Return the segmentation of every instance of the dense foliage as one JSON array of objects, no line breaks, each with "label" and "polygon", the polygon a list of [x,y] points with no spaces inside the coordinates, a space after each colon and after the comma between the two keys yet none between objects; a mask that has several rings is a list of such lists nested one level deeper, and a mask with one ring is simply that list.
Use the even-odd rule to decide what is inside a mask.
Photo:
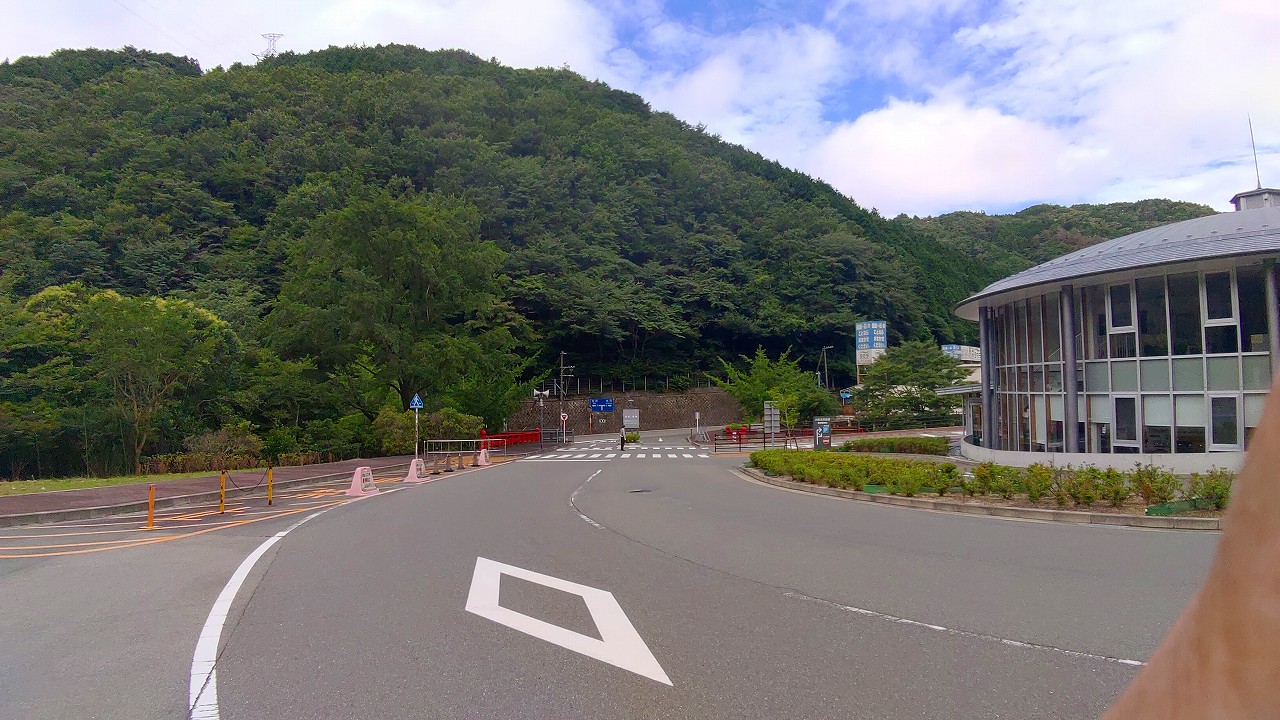
[{"label": "dense foliage", "polygon": [[957,383],[967,375],[958,360],[943,353],[937,344],[914,341],[892,347],[863,370],[860,384],[854,389],[852,402],[862,427],[878,429],[897,429],[948,425],[957,422],[957,414],[961,400],[959,396],[939,396],[935,390]]},{"label": "dense foliage", "polygon": [[[10,475],[116,472],[138,467],[145,457],[192,449],[200,436],[247,424],[268,456],[334,450],[369,453],[404,444],[379,415],[403,412],[414,392],[422,393],[428,411],[455,410],[497,428],[563,349],[579,374],[615,377],[719,371],[716,358],[797,348],[796,359],[812,365],[812,349],[831,344],[830,373],[841,384],[853,375],[853,324],[860,319],[887,319],[891,341],[973,341],[975,329],[948,312],[954,303],[1006,271],[983,254],[992,243],[968,248],[949,231],[922,230],[918,220],[881,218],[821,183],[650,108],[642,99],[564,70],[513,70],[463,52],[389,47],[338,48],[205,72],[191,59],[133,49],[67,51],[0,64],[0,462]],[[1001,250],[1015,266],[1030,257]]]}]

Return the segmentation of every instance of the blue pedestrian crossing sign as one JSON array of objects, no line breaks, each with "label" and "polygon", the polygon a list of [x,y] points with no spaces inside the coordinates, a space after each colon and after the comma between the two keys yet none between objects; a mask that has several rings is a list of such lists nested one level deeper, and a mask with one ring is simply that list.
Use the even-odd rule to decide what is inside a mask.
[{"label": "blue pedestrian crossing sign", "polygon": [[420,397],[420,395],[415,393],[415,394],[410,403],[408,408],[415,410],[420,410],[424,408],[423,402]]}]

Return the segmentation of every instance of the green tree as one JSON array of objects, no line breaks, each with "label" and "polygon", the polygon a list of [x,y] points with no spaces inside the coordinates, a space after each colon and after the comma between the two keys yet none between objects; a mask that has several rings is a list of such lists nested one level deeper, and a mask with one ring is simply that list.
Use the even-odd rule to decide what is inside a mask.
[{"label": "green tree", "polygon": [[83,309],[88,376],[103,386],[113,406],[128,425],[135,472],[141,472],[141,457],[149,441],[154,438],[161,415],[173,408],[180,394],[205,381],[222,366],[232,361],[238,344],[230,328],[213,314],[186,301],[173,299],[125,297],[110,290],[94,294]]},{"label": "green tree", "polygon": [[740,357],[746,368],[739,368],[720,358],[725,377],[712,379],[738,401],[747,417],[758,418],[762,414],[764,402],[770,400],[778,404],[781,414],[785,409],[792,426],[814,417],[833,413],[837,408],[836,400],[818,384],[813,373],[801,369],[796,360],[789,358],[789,351],[785,351],[775,360],[770,359],[763,348],[758,348],[753,357]]},{"label": "green tree", "polygon": [[959,396],[938,396],[936,390],[956,383],[966,376],[958,361],[942,352],[939,346],[930,342],[912,341],[890,348],[863,372],[861,384],[854,391],[853,404],[862,422],[878,427],[895,428],[918,427],[951,421],[960,402]]}]

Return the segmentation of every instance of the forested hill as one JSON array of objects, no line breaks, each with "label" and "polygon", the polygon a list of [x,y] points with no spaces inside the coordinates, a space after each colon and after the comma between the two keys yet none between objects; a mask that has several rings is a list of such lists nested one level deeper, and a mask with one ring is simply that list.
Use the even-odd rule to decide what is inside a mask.
[{"label": "forested hill", "polygon": [[854,322],[886,318],[892,340],[972,341],[976,329],[949,314],[953,303],[1037,256],[1039,235],[1025,242],[973,220],[974,239],[960,215],[929,221],[881,218],[828,186],[648,107],[642,98],[559,69],[514,70],[463,52],[382,46],[281,55],[255,65],[203,71],[190,59],[133,49],[67,51],[0,64],[0,462],[38,463],[56,452],[62,466],[97,471],[184,446],[218,428],[255,428],[276,451],[317,449],[355,440],[371,451],[373,420],[421,392],[430,410],[448,407],[484,418],[492,429],[564,351],[580,376],[684,375],[718,367],[717,358],[793,348],[809,367],[827,344],[833,381],[845,382],[852,371]]},{"label": "forested hill", "polygon": [[988,215],[976,212],[955,212],[936,217],[914,218],[909,221],[918,231],[934,238],[968,256],[984,258],[1004,276],[1087,246],[1152,227],[1216,213],[1213,208],[1200,204],[1159,199],[1094,205],[1081,204],[1068,207],[1044,204],[1033,206],[1014,214],[1004,215]]}]

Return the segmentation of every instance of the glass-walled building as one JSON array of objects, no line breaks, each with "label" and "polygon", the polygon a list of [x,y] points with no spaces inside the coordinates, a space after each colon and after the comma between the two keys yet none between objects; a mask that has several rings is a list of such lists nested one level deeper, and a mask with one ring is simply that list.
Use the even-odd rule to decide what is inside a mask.
[{"label": "glass-walled building", "polygon": [[1138,458],[1187,471],[1237,465],[1259,420],[1280,349],[1275,260],[1280,258],[1280,192],[1262,189],[1235,197],[1237,211],[1167,225],[1095,245],[994,283],[956,308],[957,316],[979,321],[982,351],[980,397],[967,405],[972,433],[962,448],[971,457],[1027,464],[1038,461],[1098,463],[1128,468]]}]

